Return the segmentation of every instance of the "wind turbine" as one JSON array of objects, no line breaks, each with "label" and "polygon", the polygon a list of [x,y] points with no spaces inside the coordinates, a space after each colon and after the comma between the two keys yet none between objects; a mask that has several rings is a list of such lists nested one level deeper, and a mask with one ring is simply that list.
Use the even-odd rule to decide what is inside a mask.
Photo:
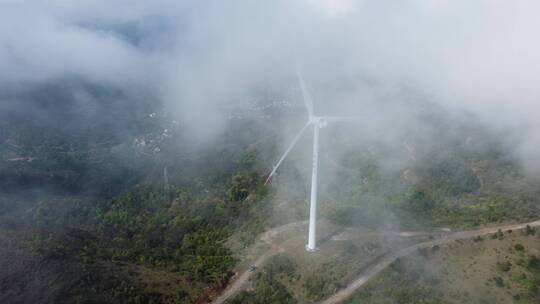
[{"label": "wind turbine", "polygon": [[265,184],[269,183],[281,164],[296,144],[308,127],[313,126],[313,147],[312,170],[312,175],[310,201],[309,231],[308,236],[308,243],[306,246],[306,250],[312,252],[316,250],[316,231],[317,209],[318,187],[319,144],[319,130],[324,127],[330,122],[341,121],[357,120],[361,117],[353,116],[315,116],[313,108],[313,103],[310,95],[307,89],[300,70],[297,70],[297,74],[301,89],[303,98],[308,114],[308,121],[295,137],[289,146],[276,164],[266,180]]}]

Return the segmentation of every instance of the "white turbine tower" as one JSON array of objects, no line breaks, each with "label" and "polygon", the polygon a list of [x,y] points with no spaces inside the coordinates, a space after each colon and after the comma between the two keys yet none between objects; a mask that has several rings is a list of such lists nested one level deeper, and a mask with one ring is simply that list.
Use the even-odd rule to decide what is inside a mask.
[{"label": "white turbine tower", "polygon": [[312,177],[311,189],[309,226],[308,243],[305,248],[309,251],[316,251],[316,231],[317,209],[318,185],[319,145],[319,129],[325,127],[329,122],[336,121],[356,120],[360,118],[355,116],[346,116],[342,117],[334,116],[315,116],[313,109],[313,103],[310,95],[306,87],[300,71],[297,72],[303,97],[308,114],[308,121],[295,137],[275,166],[274,166],[265,183],[268,184],[281,164],[308,127],[312,125],[314,130],[313,141]]}]

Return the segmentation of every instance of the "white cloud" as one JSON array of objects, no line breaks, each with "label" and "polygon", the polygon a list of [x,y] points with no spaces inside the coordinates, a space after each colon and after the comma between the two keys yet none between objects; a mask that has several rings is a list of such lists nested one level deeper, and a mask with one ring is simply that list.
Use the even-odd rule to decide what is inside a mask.
[{"label": "white cloud", "polygon": [[[348,0],[206,1],[81,0],[77,1],[59,0],[37,1],[2,0],[0,4],[0,84],[22,81],[37,82],[73,74],[104,83],[153,87],[162,98],[175,105],[180,115],[200,129],[209,124],[201,116],[220,121],[219,106],[242,99],[253,87],[280,86],[283,91],[296,87],[293,76],[294,67],[299,60],[303,63],[318,100],[324,102],[342,99],[376,101],[381,95],[370,90],[365,82],[359,83],[357,79],[368,79],[382,85],[390,96],[397,98],[401,87],[411,88],[441,104],[471,111],[495,127],[522,128],[525,139],[517,150],[532,159],[540,150],[540,125],[538,113],[540,101],[540,41],[537,37],[540,20],[536,15],[540,8],[538,1],[456,0],[352,1]],[[145,43],[133,43],[131,34]],[[221,124],[212,125],[218,130]]]}]

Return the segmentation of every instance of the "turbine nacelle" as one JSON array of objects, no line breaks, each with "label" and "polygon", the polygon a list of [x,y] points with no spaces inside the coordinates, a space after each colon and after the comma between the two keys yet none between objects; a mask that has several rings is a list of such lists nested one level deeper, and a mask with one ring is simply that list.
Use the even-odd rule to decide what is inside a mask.
[{"label": "turbine nacelle", "polygon": [[326,127],[328,124],[328,120],[327,122],[326,117],[318,116],[313,116],[309,118],[309,123],[314,125],[315,127],[322,128]]}]

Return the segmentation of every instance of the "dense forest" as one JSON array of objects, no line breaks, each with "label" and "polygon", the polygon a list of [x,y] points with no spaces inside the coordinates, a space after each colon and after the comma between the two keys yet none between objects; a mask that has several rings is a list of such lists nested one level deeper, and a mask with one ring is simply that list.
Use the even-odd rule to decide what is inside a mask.
[{"label": "dense forest", "polygon": [[[18,302],[37,301],[46,295],[47,301],[71,303],[75,301],[102,303],[124,301],[132,303],[202,301],[208,288],[218,290],[226,284],[235,261],[231,252],[223,243],[234,231],[245,231],[244,241],[248,244],[263,228],[263,217],[268,208],[264,201],[267,190],[262,184],[265,167],[259,165],[257,151],[248,140],[256,138],[257,126],[249,122],[232,123],[221,143],[210,149],[202,148],[193,151],[181,148],[183,143],[181,126],[144,102],[128,101],[117,92],[109,92],[103,88],[83,88],[88,92],[95,92],[95,111],[82,111],[70,103],[67,93],[79,89],[80,83],[68,88],[51,86],[30,93],[26,106],[36,112],[18,112],[16,107],[2,113],[2,160],[0,164],[0,212],[1,242],[8,246],[1,258],[3,268],[1,301]],[[184,283],[161,294],[163,286],[140,288],[146,283],[137,281],[139,276],[147,280],[168,272],[173,279]],[[37,273],[40,280],[31,284],[32,279],[20,273]]]}]

